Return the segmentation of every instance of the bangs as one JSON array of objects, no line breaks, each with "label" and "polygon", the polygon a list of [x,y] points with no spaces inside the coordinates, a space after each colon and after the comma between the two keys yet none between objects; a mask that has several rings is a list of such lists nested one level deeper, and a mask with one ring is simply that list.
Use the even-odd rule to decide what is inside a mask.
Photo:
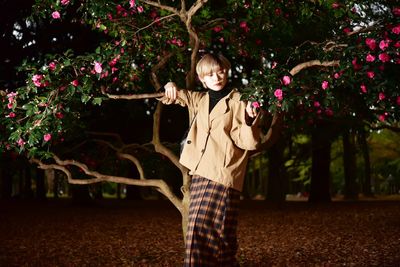
[{"label": "bangs", "polygon": [[221,55],[215,56],[211,54],[207,54],[201,58],[196,67],[196,71],[198,75],[198,76],[203,77],[208,74],[219,71],[220,69],[224,70],[228,72],[230,68],[230,63],[225,57]]}]

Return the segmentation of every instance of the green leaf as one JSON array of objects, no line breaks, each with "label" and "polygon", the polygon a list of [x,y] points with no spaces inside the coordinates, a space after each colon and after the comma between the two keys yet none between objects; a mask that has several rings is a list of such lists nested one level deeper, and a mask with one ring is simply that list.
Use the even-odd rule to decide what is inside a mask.
[{"label": "green leaf", "polygon": [[100,97],[96,97],[92,99],[92,103],[95,105],[99,105],[99,107],[102,103],[102,98]]}]

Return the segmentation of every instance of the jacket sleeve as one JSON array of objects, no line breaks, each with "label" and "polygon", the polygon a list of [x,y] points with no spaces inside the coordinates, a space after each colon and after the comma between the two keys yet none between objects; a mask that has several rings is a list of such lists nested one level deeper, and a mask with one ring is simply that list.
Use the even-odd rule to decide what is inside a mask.
[{"label": "jacket sleeve", "polygon": [[196,98],[196,93],[185,89],[179,89],[177,92],[177,98],[173,101],[164,96],[163,97],[159,99],[162,103],[167,105],[174,104],[178,104],[182,106],[183,107],[188,106],[189,108],[194,106],[194,98]]},{"label": "jacket sleeve", "polygon": [[261,143],[261,130],[259,126],[260,116],[259,113],[250,125],[246,125],[245,114],[246,102],[240,101],[235,107],[233,111],[232,126],[230,134],[233,141],[234,141],[235,145],[244,150],[256,150]]}]

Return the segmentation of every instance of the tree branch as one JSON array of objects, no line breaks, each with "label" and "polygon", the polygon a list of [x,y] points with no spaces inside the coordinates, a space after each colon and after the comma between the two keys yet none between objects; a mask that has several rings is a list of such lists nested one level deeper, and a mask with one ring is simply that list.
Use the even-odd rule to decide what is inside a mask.
[{"label": "tree branch", "polygon": [[301,71],[307,68],[315,66],[331,67],[335,66],[339,66],[340,62],[339,60],[327,61],[322,62],[319,60],[312,60],[310,61],[301,63],[296,66],[290,70],[290,74],[293,76],[300,72]]},{"label": "tree branch", "polygon": [[[179,198],[175,196],[170,187],[166,184],[164,180],[160,179],[134,179],[126,177],[114,176],[102,174],[98,172],[89,170],[87,166],[80,162],[73,160],[62,160],[56,156],[53,156],[54,161],[55,160],[56,164],[46,164],[36,158],[32,158],[31,162],[38,164],[38,167],[42,169],[54,169],[59,170],[66,174],[69,183],[74,184],[84,185],[97,183],[105,181],[118,183],[130,185],[143,186],[148,186],[153,187],[169,199],[178,210],[182,213],[183,211],[182,202]],[[85,174],[95,178],[85,179],[74,179],[70,171],[65,167],[70,165],[75,166],[83,170]]]},{"label": "tree branch", "polygon": [[143,0],[140,2],[142,2],[149,5],[157,7],[163,10],[166,10],[174,14],[179,16],[179,11],[177,9],[170,6],[162,5],[161,3],[147,0]]},{"label": "tree branch", "polygon": [[152,98],[156,98],[164,96],[164,92],[152,93],[139,94],[125,95],[119,95],[109,94],[106,92],[106,88],[105,86],[101,86],[101,92],[109,98],[112,99],[118,99],[135,100]]}]

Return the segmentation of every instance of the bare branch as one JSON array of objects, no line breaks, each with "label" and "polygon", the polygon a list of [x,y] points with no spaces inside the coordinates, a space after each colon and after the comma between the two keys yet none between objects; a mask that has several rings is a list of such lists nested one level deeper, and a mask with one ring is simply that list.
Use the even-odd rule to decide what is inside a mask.
[{"label": "bare branch", "polygon": [[144,27],[143,27],[139,29],[134,33],[135,35],[141,31],[142,31],[152,26],[153,24],[158,23],[163,20],[170,18],[174,16],[177,16],[177,14],[173,13],[175,14],[172,14],[159,18],[156,20],[155,20],[149,24]]},{"label": "bare branch", "polygon": [[127,159],[128,160],[135,164],[136,167],[139,173],[141,181],[146,179],[144,171],[142,166],[140,162],[137,158],[132,155],[124,153],[118,153],[118,156],[121,158]]},{"label": "bare branch", "polygon": [[[182,214],[183,210],[182,202],[179,198],[175,196],[170,187],[166,184],[164,180],[160,179],[136,179],[125,177],[107,175],[99,173],[98,172],[89,170],[87,166],[80,162],[73,160],[62,160],[56,156],[53,156],[54,161],[55,160],[56,164],[46,164],[36,158],[32,158],[31,162],[38,164],[38,167],[42,169],[54,169],[59,170],[66,174],[69,183],[73,184],[77,184],[84,185],[97,183],[105,181],[138,186],[147,186],[156,188],[156,189],[170,200],[173,204]],[[83,179],[74,179],[70,171],[65,167],[70,165],[75,166],[83,170],[85,174],[95,178]]]},{"label": "bare branch", "polygon": [[179,11],[177,9],[170,6],[163,5],[159,2],[156,2],[147,0],[143,0],[140,2],[142,2],[149,5],[157,7],[161,9],[166,10],[176,15],[179,15]]},{"label": "bare branch", "polygon": [[326,61],[322,62],[319,60],[312,60],[310,61],[301,63],[296,66],[290,70],[290,74],[293,76],[295,75],[304,69],[315,66],[331,67],[335,66],[339,66],[340,62],[339,60],[330,61]]},{"label": "bare branch", "polygon": [[167,54],[163,56],[161,60],[153,67],[152,66],[151,75],[151,81],[153,85],[156,89],[157,90],[161,89],[161,85],[156,74],[158,70],[164,67],[172,56],[176,54],[175,53],[169,52]]},{"label": "bare branch", "polygon": [[154,93],[139,94],[125,95],[118,95],[108,94],[106,91],[106,87],[102,86],[101,88],[101,92],[105,95],[111,99],[116,99],[135,100],[152,98],[156,98],[164,96],[164,92]]},{"label": "bare branch", "polygon": [[394,126],[395,125],[382,124],[377,126],[372,123],[366,122],[367,125],[370,129],[375,130],[380,130],[387,129],[393,132],[400,133],[400,125]]},{"label": "bare branch", "polygon": [[207,3],[208,0],[197,0],[190,8],[187,13],[187,18],[191,20],[191,19],[200,8],[203,7],[204,4]]}]

